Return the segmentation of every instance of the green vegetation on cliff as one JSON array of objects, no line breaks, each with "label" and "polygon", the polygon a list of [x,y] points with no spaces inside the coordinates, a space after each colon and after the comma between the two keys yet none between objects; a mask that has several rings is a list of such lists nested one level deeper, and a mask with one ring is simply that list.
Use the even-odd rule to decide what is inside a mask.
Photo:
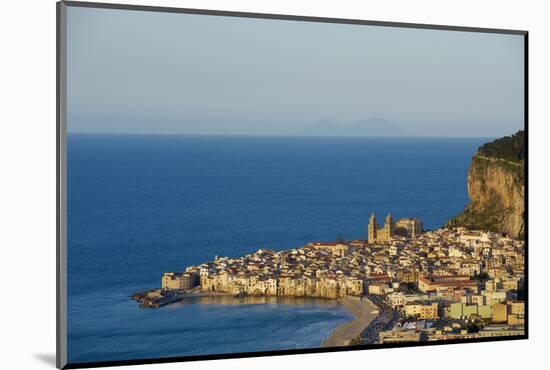
[{"label": "green vegetation on cliff", "polygon": [[525,134],[523,130],[521,130],[512,135],[497,139],[495,141],[482,145],[478,150],[478,154],[482,156],[501,159],[516,163],[520,163],[524,161],[525,153]]}]

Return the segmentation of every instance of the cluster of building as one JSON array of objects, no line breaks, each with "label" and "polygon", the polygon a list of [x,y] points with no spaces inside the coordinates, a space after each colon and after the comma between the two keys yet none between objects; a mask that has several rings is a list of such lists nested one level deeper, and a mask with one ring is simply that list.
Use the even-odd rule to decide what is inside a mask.
[{"label": "cluster of building", "polygon": [[525,323],[525,304],[523,300],[525,255],[523,242],[497,233],[474,231],[458,228],[452,230],[442,229],[426,232],[417,237],[402,239],[394,235],[387,243],[375,242],[373,249],[387,248],[387,253],[381,252],[385,258],[377,257],[385,262],[379,275],[367,277],[367,290],[369,294],[379,295],[388,306],[400,313],[401,319],[394,323],[393,328],[380,332],[378,341],[382,343],[403,342],[425,340],[440,340],[523,335]]},{"label": "cluster of building", "polygon": [[[342,298],[348,295],[361,296],[365,295],[376,296],[393,310],[398,311],[402,319],[391,329],[380,333],[380,342],[479,337],[486,335],[512,335],[523,330],[525,313],[522,295],[524,280],[524,243],[497,233],[466,230],[462,228],[422,232],[422,222],[416,218],[402,219],[395,222],[389,214],[383,228],[378,227],[373,214],[368,225],[368,239],[336,242],[313,242],[301,247],[282,251],[276,251],[263,249],[239,258],[222,257],[196,266],[191,266],[181,273],[165,273],[162,278],[162,290],[184,290],[196,287],[203,291],[222,292],[237,295],[253,295]],[[410,325],[429,321],[430,325]]]},{"label": "cluster of building", "polygon": [[237,258],[222,257],[196,266],[189,266],[184,273],[165,273],[162,278],[162,289],[183,289],[179,286],[184,286],[188,289],[194,287],[188,284],[193,281],[204,291],[220,292],[241,295],[289,296],[302,297],[342,298],[348,295],[362,296],[365,290],[365,278],[368,273],[366,252],[357,250],[345,242],[326,243],[314,242],[305,246],[285,251],[276,251],[261,249],[251,254]]}]

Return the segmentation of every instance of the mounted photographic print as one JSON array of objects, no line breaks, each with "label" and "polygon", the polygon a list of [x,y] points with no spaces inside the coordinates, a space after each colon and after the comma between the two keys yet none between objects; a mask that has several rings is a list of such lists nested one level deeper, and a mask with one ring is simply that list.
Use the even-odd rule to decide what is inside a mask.
[{"label": "mounted photographic print", "polygon": [[75,2],[58,2],[58,368],[70,368],[489,341],[527,338],[527,32],[371,21]]}]

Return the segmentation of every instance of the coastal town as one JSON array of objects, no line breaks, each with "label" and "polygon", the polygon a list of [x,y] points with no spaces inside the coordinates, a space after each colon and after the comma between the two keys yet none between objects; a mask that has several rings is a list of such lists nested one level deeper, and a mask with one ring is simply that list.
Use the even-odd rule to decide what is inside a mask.
[{"label": "coastal town", "polygon": [[429,341],[522,336],[525,332],[524,275],[524,241],[498,233],[470,230],[461,227],[424,231],[421,220],[413,218],[395,220],[389,214],[380,228],[374,214],[369,219],[366,240],[324,242],[316,241],[294,249],[276,251],[265,249],[237,258],[216,257],[211,261],[188,267],[183,272],[165,272],[161,279],[161,288],[132,295],[144,307],[158,307],[179,301],[189,296],[216,294],[231,295],[238,298],[246,296],[303,297],[338,299],[356,316],[356,320],[340,328],[340,337],[326,339],[325,346]]}]

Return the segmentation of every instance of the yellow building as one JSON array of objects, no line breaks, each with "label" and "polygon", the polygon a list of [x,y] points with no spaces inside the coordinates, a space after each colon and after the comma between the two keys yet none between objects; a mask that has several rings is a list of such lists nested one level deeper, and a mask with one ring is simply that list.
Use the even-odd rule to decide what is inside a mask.
[{"label": "yellow building", "polygon": [[409,303],[411,304],[406,304],[404,308],[405,308],[405,315],[408,317],[418,317],[420,316],[421,308],[422,305],[419,303]]},{"label": "yellow building", "polygon": [[508,325],[524,325],[525,321],[524,316],[525,318],[525,307],[524,302],[509,302],[507,305],[507,310],[508,314],[507,321]]},{"label": "yellow building", "polygon": [[509,309],[509,310],[511,314],[524,315],[525,311],[525,306],[524,302],[520,301],[516,302],[512,302],[508,303]]},{"label": "yellow building", "polygon": [[524,315],[514,314],[509,314],[508,317],[508,322],[507,320],[508,325],[513,326],[523,325],[525,324],[525,320]]},{"label": "yellow building", "polygon": [[193,272],[178,273],[174,272],[168,272],[163,274],[161,281],[161,286],[163,290],[185,290],[193,288],[199,284],[199,276],[197,273]]},{"label": "yellow building", "polygon": [[507,321],[507,305],[504,303],[494,303],[492,307],[493,312],[492,315],[492,321],[496,323],[508,322]]},{"label": "yellow building", "polygon": [[511,280],[506,280],[502,282],[503,288],[505,290],[517,290],[518,288],[518,281],[513,279],[509,279]]},{"label": "yellow building", "polygon": [[428,304],[424,304],[421,308],[420,319],[436,319],[439,317],[438,310],[438,303],[433,302],[435,303]]},{"label": "yellow building", "polygon": [[416,317],[422,319],[436,319],[439,317],[438,310],[438,304],[434,302],[429,304],[415,303],[410,303],[405,305],[405,315],[408,317]]},{"label": "yellow building", "polygon": [[348,277],[345,281],[346,290],[348,295],[353,295],[358,296],[363,294],[364,292],[364,281],[361,279],[354,278],[352,277]]}]

